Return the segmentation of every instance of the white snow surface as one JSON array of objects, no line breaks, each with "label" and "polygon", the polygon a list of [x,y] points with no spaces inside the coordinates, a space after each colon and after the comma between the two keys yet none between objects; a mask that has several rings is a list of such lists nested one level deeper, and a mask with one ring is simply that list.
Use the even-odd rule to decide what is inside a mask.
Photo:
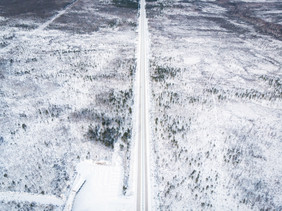
[{"label": "white snow surface", "polygon": [[122,192],[123,182],[123,168],[121,159],[115,156],[113,164],[106,161],[102,161],[96,162],[86,161],[78,165],[77,170],[78,175],[85,180],[85,182],[77,194],[74,201],[73,206],[73,211],[88,211],[101,210],[110,211],[133,210],[134,205],[133,201],[133,197],[124,196]]},{"label": "white snow surface", "polygon": [[151,43],[150,67],[152,90],[152,141],[154,149],[155,166],[154,171],[155,179],[154,198],[157,203],[157,210],[281,210],[282,198],[282,185],[281,181],[282,175],[282,128],[281,119],[282,115],[281,54],[281,41],[271,36],[263,34],[257,32],[252,25],[237,19],[229,18],[229,14],[215,2],[191,1],[181,1],[175,2],[167,1],[169,5],[158,10],[154,7],[156,3],[150,2],[147,10]]},{"label": "white snow surface", "polygon": [[6,203],[11,201],[22,202],[32,202],[42,204],[51,204],[59,206],[62,206],[64,203],[64,199],[51,195],[47,195],[33,194],[21,192],[13,192],[9,191],[11,192],[0,192],[0,200],[6,202]]}]

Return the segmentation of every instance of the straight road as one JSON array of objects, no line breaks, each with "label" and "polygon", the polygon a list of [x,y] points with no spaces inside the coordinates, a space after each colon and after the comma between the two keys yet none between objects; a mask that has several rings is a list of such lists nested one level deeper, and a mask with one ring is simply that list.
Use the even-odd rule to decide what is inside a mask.
[{"label": "straight road", "polygon": [[146,15],[145,6],[145,0],[141,0],[140,3],[139,29],[138,54],[138,72],[136,81],[139,85],[137,89],[138,100],[137,119],[137,136],[138,140],[137,145],[138,156],[137,171],[137,195],[136,210],[150,210],[151,207],[150,202],[150,182],[149,177],[150,173],[149,168],[149,152],[148,148],[149,144],[149,131],[148,98],[148,84],[149,86],[148,77],[148,32]]}]

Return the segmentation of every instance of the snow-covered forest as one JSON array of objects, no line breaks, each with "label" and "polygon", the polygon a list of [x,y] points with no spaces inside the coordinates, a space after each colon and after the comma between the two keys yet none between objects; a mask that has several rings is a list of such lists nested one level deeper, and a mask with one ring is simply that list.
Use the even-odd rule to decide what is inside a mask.
[{"label": "snow-covered forest", "polygon": [[[148,0],[146,4],[149,38],[150,107],[151,150],[150,158],[153,205],[156,210],[282,210],[282,120],[282,84],[281,80],[282,50],[282,3],[278,0]],[[132,171],[132,144],[135,140],[132,128],[134,123],[134,87],[137,63],[138,23],[138,2],[126,0],[61,0],[44,1],[30,0],[20,1],[0,0],[0,210],[62,210],[70,193],[76,174],[76,166],[83,161],[101,161],[111,163],[117,154],[121,159],[122,169],[122,193],[126,196],[132,194],[130,175]]]}]

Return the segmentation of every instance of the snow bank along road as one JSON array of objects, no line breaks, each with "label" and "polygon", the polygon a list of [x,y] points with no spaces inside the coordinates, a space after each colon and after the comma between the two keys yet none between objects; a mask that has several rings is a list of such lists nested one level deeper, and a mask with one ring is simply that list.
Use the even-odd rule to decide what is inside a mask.
[{"label": "snow bank along road", "polygon": [[149,168],[149,145],[148,141],[149,139],[148,106],[148,72],[147,74],[148,66],[148,60],[147,56],[148,50],[148,31],[146,15],[145,8],[145,0],[141,0],[140,3],[139,29],[138,48],[138,65],[137,69],[139,74],[136,74],[136,102],[138,107],[136,113],[137,117],[136,126],[137,147],[135,155],[136,162],[137,168],[135,172],[138,174],[136,176],[137,180],[136,203],[136,210],[150,210],[151,206],[150,199],[150,182],[149,177],[150,173]]}]

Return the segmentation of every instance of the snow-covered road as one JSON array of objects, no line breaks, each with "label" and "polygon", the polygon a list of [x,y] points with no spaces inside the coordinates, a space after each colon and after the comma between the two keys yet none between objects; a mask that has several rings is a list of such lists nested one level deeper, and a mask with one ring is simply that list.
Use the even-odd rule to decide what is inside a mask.
[{"label": "snow-covered road", "polygon": [[151,210],[150,193],[150,180],[149,147],[149,118],[148,111],[149,107],[148,104],[149,100],[148,89],[149,85],[148,72],[148,31],[146,15],[145,6],[145,0],[141,0],[140,3],[139,29],[138,46],[138,53],[137,58],[138,62],[136,78],[136,105],[138,106],[136,114],[136,137],[137,139],[135,156],[137,168],[136,169],[137,186],[136,197],[136,210]]}]

